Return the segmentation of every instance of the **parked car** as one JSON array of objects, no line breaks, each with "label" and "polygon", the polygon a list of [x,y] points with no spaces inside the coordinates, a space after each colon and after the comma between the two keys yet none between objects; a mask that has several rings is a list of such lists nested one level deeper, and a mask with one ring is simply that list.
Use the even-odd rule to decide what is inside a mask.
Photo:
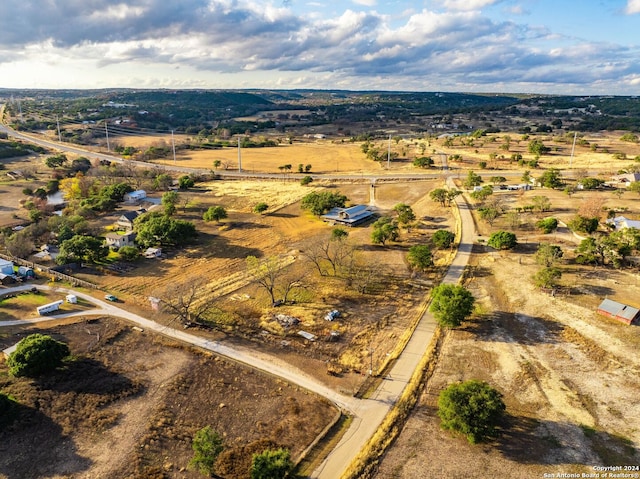
[{"label": "parked car", "polygon": [[118,300],[119,299],[115,296],[111,294],[107,294],[106,296],[105,294],[105,299],[112,302],[117,302]]}]

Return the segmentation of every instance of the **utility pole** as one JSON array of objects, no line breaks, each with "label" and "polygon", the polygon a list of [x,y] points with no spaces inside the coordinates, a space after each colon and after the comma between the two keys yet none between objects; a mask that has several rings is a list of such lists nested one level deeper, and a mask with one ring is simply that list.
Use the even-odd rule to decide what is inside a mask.
[{"label": "utility pole", "polygon": [[174,136],[174,132],[175,131],[171,130],[171,134],[172,146],[173,155],[174,165],[176,164],[176,153]]},{"label": "utility pole", "polygon": [[387,165],[387,169],[390,169],[390,163],[391,145],[391,135],[389,135],[388,146]]},{"label": "utility pole", "polygon": [[57,129],[59,140],[59,142],[62,142],[61,135],[59,120],[59,118],[57,114],[56,117]]},{"label": "utility pole", "polygon": [[106,137],[107,149],[109,153],[110,151],[110,146],[108,132],[108,124],[106,120],[105,121],[105,131]]},{"label": "utility pole", "polygon": [[572,164],[576,142],[577,136],[577,132],[578,131],[574,132],[574,138],[571,152],[570,163],[569,169],[573,168],[572,167]]}]

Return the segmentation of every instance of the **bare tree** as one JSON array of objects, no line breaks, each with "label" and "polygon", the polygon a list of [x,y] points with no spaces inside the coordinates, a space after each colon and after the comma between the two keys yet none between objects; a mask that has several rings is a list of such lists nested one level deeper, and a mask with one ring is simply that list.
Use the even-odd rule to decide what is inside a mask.
[{"label": "bare tree", "polygon": [[301,253],[316,267],[320,275],[325,276],[329,275],[334,276],[339,275],[344,268],[348,259],[353,254],[354,246],[343,236],[328,236],[309,243]]},{"label": "bare tree", "polygon": [[202,297],[202,293],[205,288],[206,282],[203,278],[196,277],[179,284],[172,284],[153,295],[159,299],[163,310],[174,316],[174,320],[178,320],[185,325],[189,325],[193,323],[206,323],[210,318],[212,312],[217,310],[213,303]]},{"label": "bare tree", "polygon": [[297,275],[286,269],[287,261],[283,258],[272,256],[263,259],[259,259],[254,256],[248,256],[246,260],[248,274],[253,277],[255,282],[261,287],[266,290],[270,297],[272,303],[276,303],[276,296],[281,295],[283,303],[287,301],[289,296],[293,289],[302,287],[302,280],[307,273],[303,272]]}]

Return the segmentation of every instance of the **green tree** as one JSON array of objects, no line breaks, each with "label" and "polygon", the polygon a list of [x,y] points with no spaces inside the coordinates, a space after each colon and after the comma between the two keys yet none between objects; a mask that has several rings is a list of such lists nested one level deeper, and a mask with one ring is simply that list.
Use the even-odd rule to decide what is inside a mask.
[{"label": "green tree", "polygon": [[478,209],[479,214],[481,219],[485,221],[491,226],[493,226],[494,222],[501,214],[501,210],[495,207],[484,207]]},{"label": "green tree", "polygon": [[441,326],[448,328],[453,328],[459,326],[473,311],[475,300],[471,292],[462,286],[447,284],[440,284],[433,290],[430,310],[434,315]]},{"label": "green tree", "polygon": [[99,262],[108,256],[109,251],[108,247],[104,246],[102,240],[92,236],[76,235],[71,238],[62,242],[59,250],[59,254],[55,261],[59,264],[63,264],[86,261],[94,263]]},{"label": "green tree", "polygon": [[10,374],[17,377],[25,376],[28,377],[35,377],[47,372],[51,371],[61,365],[64,359],[70,355],[70,350],[66,344],[56,340],[47,335],[39,334],[32,334],[21,340],[17,345],[16,349],[9,357],[7,361]]},{"label": "green tree", "polygon": [[430,248],[426,245],[415,245],[411,246],[407,254],[407,260],[409,264],[412,269],[424,271],[433,265],[433,257]]},{"label": "green tree", "polygon": [[544,187],[553,189],[558,188],[564,185],[562,178],[561,172],[557,169],[552,168],[545,171],[539,179],[540,184]]},{"label": "green tree", "polygon": [[173,184],[173,180],[170,175],[165,173],[161,173],[155,177],[153,182],[153,186],[155,190],[166,190]]},{"label": "green tree", "polygon": [[531,182],[531,175],[529,170],[525,170],[521,177],[521,181],[526,184],[530,184]]},{"label": "green tree", "polygon": [[256,213],[260,214],[266,211],[269,207],[270,206],[266,203],[264,202],[260,202],[256,204],[253,209],[253,212]]},{"label": "green tree", "polygon": [[482,177],[474,172],[470,170],[468,173],[466,178],[463,184],[467,189],[473,189],[473,187],[478,186],[483,183]]},{"label": "green tree", "polygon": [[499,425],[504,415],[506,407],[499,392],[486,383],[478,380],[470,380],[462,383],[452,384],[441,392],[438,401],[438,415],[442,422],[440,427],[463,434],[470,443],[474,444],[497,435]]},{"label": "green tree", "polygon": [[372,243],[385,245],[387,241],[394,241],[398,239],[399,235],[399,229],[395,220],[390,217],[382,216],[373,225],[373,230],[371,234],[371,239]]},{"label": "green tree", "polygon": [[579,215],[576,215],[573,219],[568,222],[569,228],[574,231],[579,232],[590,234],[594,233],[598,229],[599,223],[598,218],[590,218]]},{"label": "green tree", "polygon": [[301,186],[305,186],[313,182],[313,178],[311,176],[307,175],[308,176],[304,176],[300,181]]},{"label": "green tree", "polygon": [[455,239],[455,234],[447,230],[437,230],[433,235],[432,240],[435,247],[439,249],[445,249],[450,248]]},{"label": "green tree", "polygon": [[541,156],[549,152],[550,148],[545,145],[542,140],[538,139],[534,139],[529,142],[528,147],[528,151],[532,154],[537,156]]},{"label": "green tree", "polygon": [[215,221],[219,223],[222,219],[228,218],[227,211],[221,206],[211,206],[203,215],[203,221]]},{"label": "green tree", "polygon": [[172,216],[176,213],[177,207],[179,200],[179,194],[175,191],[168,191],[162,194],[161,203],[164,208],[164,212],[166,216]]},{"label": "green tree", "polygon": [[347,238],[349,234],[345,229],[337,227],[332,230],[330,240],[334,241],[338,241],[343,240]]},{"label": "green tree", "polygon": [[207,426],[197,431],[192,441],[192,448],[195,453],[189,463],[189,467],[198,470],[202,475],[212,476],[215,471],[215,464],[218,457],[224,448],[223,440],[221,436],[209,426]]},{"label": "green tree", "polygon": [[392,208],[397,214],[397,219],[400,224],[406,225],[412,222],[416,219],[415,213],[409,205],[403,203],[399,203]]},{"label": "green tree", "polygon": [[429,194],[429,195],[432,200],[440,203],[443,208],[446,204],[448,196],[448,190],[444,188],[439,188],[432,190]]},{"label": "green tree", "polygon": [[485,201],[489,196],[493,195],[493,189],[490,185],[486,185],[481,188],[481,189],[471,192],[470,196],[475,200],[481,202]]},{"label": "green tree", "polygon": [[541,265],[545,267],[550,267],[556,264],[563,256],[563,252],[560,246],[547,243],[541,243],[538,247],[535,257],[536,263]]},{"label": "green tree", "polygon": [[67,162],[67,158],[66,155],[62,154],[59,154],[45,158],[45,164],[46,166],[54,169],[62,166]]},{"label": "green tree", "polygon": [[490,178],[490,182],[494,184],[501,184],[506,182],[508,180],[503,176],[494,176]]},{"label": "green tree", "polygon": [[558,221],[556,218],[550,217],[539,220],[536,224],[536,227],[542,230],[544,234],[549,234],[556,230],[558,226]]},{"label": "green tree", "polygon": [[632,192],[636,192],[636,193],[640,194],[640,181],[634,181],[636,182],[631,182],[628,187],[628,190]]},{"label": "green tree", "polygon": [[487,243],[491,247],[495,249],[502,250],[506,250],[514,248],[517,244],[517,239],[515,234],[510,232],[504,231],[499,231],[491,234]]},{"label": "green tree", "polygon": [[580,180],[579,183],[582,187],[583,190],[593,190],[599,188],[604,184],[604,180],[597,178],[588,177]]},{"label": "green tree", "polygon": [[132,262],[140,257],[140,252],[136,247],[132,246],[123,246],[118,249],[118,254],[121,260],[128,262]]},{"label": "green tree", "polygon": [[553,288],[558,286],[558,282],[562,275],[561,269],[553,266],[544,267],[540,270],[534,275],[534,283],[537,287],[542,288]]},{"label": "green tree", "polygon": [[428,168],[434,165],[434,160],[430,157],[417,157],[413,162],[413,166],[421,168]]},{"label": "green tree", "polygon": [[252,463],[250,471],[250,479],[284,479],[293,470],[293,463],[291,459],[289,449],[280,448],[274,450],[268,449],[259,454],[253,454]]},{"label": "green tree", "polygon": [[176,220],[156,212],[151,212],[140,216],[134,222],[135,229],[137,233],[136,241],[142,246],[149,247],[160,245],[173,246],[180,246],[189,242],[197,236],[197,232],[193,223],[182,220]]},{"label": "green tree", "polygon": [[180,190],[186,190],[193,187],[195,185],[195,181],[194,180],[191,176],[187,175],[182,175],[178,180],[178,186]]},{"label": "green tree", "polygon": [[335,207],[344,207],[348,199],[345,195],[343,195],[338,192],[332,192],[324,191],[322,192],[313,192],[308,194],[302,198],[301,205],[302,209],[308,210],[313,214],[317,216],[324,214]]},{"label": "green tree", "polygon": [[551,210],[551,203],[548,197],[539,195],[532,198],[532,202],[535,210],[541,212],[546,212]]}]

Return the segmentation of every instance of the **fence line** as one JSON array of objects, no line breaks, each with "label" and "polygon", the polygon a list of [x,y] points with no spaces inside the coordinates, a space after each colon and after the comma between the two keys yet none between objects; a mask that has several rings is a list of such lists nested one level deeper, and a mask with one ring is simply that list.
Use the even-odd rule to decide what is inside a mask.
[{"label": "fence line", "polygon": [[85,287],[95,289],[99,289],[99,286],[92,283],[60,272],[43,265],[29,261],[20,258],[7,255],[0,253],[0,258],[16,263],[22,266],[26,266],[36,270],[36,269],[44,273],[52,275],[61,280],[66,281],[76,286]]}]

